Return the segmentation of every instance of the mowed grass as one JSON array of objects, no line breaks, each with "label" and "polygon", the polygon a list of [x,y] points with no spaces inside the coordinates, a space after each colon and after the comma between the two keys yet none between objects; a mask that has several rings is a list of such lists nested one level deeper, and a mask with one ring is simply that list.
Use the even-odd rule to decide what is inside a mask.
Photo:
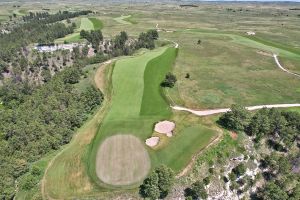
[{"label": "mowed grass", "polygon": [[[142,103],[142,99],[144,91],[144,72],[149,61],[163,54],[168,48],[160,48],[146,53],[139,56],[118,60],[115,65],[112,77],[112,82],[113,92],[110,109],[102,123],[96,136],[90,148],[89,159],[87,163],[91,178],[97,183],[102,186],[109,187],[109,185],[105,184],[97,177],[96,170],[96,158],[98,149],[104,140],[110,136],[118,134],[128,134],[135,135],[143,141],[152,133],[153,122],[170,116],[170,111],[167,116],[161,115],[154,116],[140,117],[140,110]],[[172,59],[169,65],[162,65],[170,69],[172,61]],[[136,184],[132,187],[138,186]]]},{"label": "mowed grass", "polygon": [[94,30],[94,24],[90,19],[90,18],[83,17],[82,19],[81,17],[81,21],[80,28],[78,29],[82,30],[91,31],[89,30]]},{"label": "mowed grass", "polygon": [[173,136],[168,143],[165,148],[159,149],[156,153],[155,151],[156,157],[156,162],[160,164],[164,164],[168,166],[171,166],[174,171],[178,173],[184,167],[191,161],[193,155],[194,155],[207,146],[217,134],[216,135],[216,131],[205,126],[201,125],[196,125],[185,128],[181,131]]},{"label": "mowed grass", "polygon": [[100,20],[96,18],[89,18],[89,20],[93,23],[94,29],[95,30],[101,30],[103,27],[103,22]]},{"label": "mowed grass", "polygon": [[151,167],[150,158],[147,151],[144,147],[144,144],[140,140],[140,139],[132,135],[115,135],[108,138],[103,142],[98,150],[96,162],[96,172],[98,176],[102,180],[107,184],[116,185],[129,185],[138,182],[142,181],[148,173]]},{"label": "mowed grass", "polygon": [[[173,48],[162,47],[139,56],[119,60],[115,65],[112,82],[113,91],[112,102],[108,113],[103,121],[95,138],[90,147],[89,159],[87,162],[90,176],[100,187],[109,188],[127,189],[137,187],[140,182],[129,182],[127,179],[127,184],[110,184],[103,179],[97,177],[97,169],[101,170],[100,166],[95,164],[96,162],[108,167],[103,159],[102,163],[97,156],[102,147],[103,142],[114,135],[127,134],[135,135],[143,144],[144,148],[148,149],[151,159],[151,168],[164,163],[177,172],[187,165],[193,155],[209,144],[212,139],[216,134],[215,131],[205,126],[192,126],[182,127],[175,136],[168,141],[166,145],[157,150],[154,150],[145,146],[144,141],[153,134],[153,127],[156,122],[165,119],[170,119],[172,116],[172,112],[164,97],[160,84],[167,72],[171,70],[173,64],[177,53],[177,49]],[[114,179],[122,179],[125,175],[114,170],[120,162],[115,161],[115,165],[104,169],[114,171],[111,175],[114,178],[104,177],[109,180]],[[124,148],[123,155],[119,155],[119,160],[128,153]],[[177,120],[179,128],[182,122]],[[123,168],[127,169],[129,167],[123,164]],[[135,159],[133,154],[131,160]],[[115,176],[120,174],[119,178]],[[137,148],[136,151],[141,151]]]},{"label": "mowed grass", "polygon": [[[262,43],[237,35],[222,33],[208,32],[201,32],[201,30],[194,30],[190,31],[179,31],[165,36],[179,42],[179,51],[174,71],[177,76],[178,82],[175,88],[168,91],[175,103],[193,108],[202,108],[200,109],[213,108],[228,107],[232,104],[237,103],[244,105],[277,104],[278,103],[299,103],[300,94],[299,90],[300,86],[300,80],[284,72],[277,67],[273,57],[264,55],[258,52],[263,51],[270,54],[275,53],[280,54],[279,58],[292,59],[298,60],[300,57],[296,54],[292,52],[272,46],[268,46]],[[185,78],[186,73],[190,73],[190,78]],[[199,46],[197,42],[200,38],[202,42]]]},{"label": "mowed grass", "polygon": [[[80,31],[83,30],[89,31],[92,30],[96,30],[103,26],[100,20],[99,20],[95,18],[88,18],[84,17],[80,19],[80,27],[77,29],[76,29],[74,33],[65,36],[65,37],[57,39],[55,42],[58,43],[62,43],[65,41],[69,43],[73,43],[82,41],[85,39],[81,39],[80,35]],[[96,24],[96,28],[95,26]]]},{"label": "mowed grass", "polygon": [[169,48],[164,54],[164,56],[160,56],[150,61],[144,73],[144,90],[140,112],[140,116],[155,115],[161,115],[159,114],[168,115],[170,112],[170,108],[168,103],[164,98],[160,98],[165,95],[163,95],[163,90],[160,84],[165,77],[166,74],[170,71],[170,67],[166,67],[164,63],[168,64],[169,60],[175,60],[177,53],[177,49]]},{"label": "mowed grass", "polygon": [[122,16],[114,18],[114,20],[118,22],[118,23],[125,24],[126,25],[131,24],[133,23],[129,20],[127,20],[125,19],[130,19],[131,15],[126,15],[128,16]]}]

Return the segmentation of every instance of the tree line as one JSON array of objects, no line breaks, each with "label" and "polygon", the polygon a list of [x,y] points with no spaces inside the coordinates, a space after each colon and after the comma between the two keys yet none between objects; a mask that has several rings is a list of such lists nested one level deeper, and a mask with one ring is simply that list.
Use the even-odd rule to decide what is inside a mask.
[{"label": "tree line", "polygon": [[[0,174],[1,178],[0,183],[0,199],[11,199],[15,194],[15,180],[30,170],[30,163],[39,159],[51,150],[57,150],[60,146],[69,142],[73,134],[82,124],[87,118],[89,113],[99,105],[100,105],[103,99],[102,93],[97,89],[92,86],[88,87],[83,93],[75,89],[74,84],[78,82],[82,74],[81,67],[75,65],[55,75],[50,81],[39,87],[33,90],[28,83],[18,83],[10,82],[0,89],[0,96],[3,102],[4,108],[0,110],[0,118],[1,122],[0,127]],[[28,189],[31,184],[26,182],[21,184]],[[29,178],[28,181],[33,181]]]},{"label": "tree line", "polygon": [[72,13],[67,11],[63,12],[59,12],[55,14],[41,13],[32,13],[28,16],[24,16],[24,19],[32,19],[30,20],[25,20],[25,24],[20,22],[12,28],[8,28],[9,33],[5,34],[0,34],[0,72],[4,72],[8,67],[10,63],[23,54],[22,49],[26,48],[26,46],[32,43],[37,43],[46,44],[53,43],[55,39],[63,37],[66,35],[74,32],[74,26],[67,26],[59,21],[67,19],[81,15],[86,15],[92,11],[80,11]]}]

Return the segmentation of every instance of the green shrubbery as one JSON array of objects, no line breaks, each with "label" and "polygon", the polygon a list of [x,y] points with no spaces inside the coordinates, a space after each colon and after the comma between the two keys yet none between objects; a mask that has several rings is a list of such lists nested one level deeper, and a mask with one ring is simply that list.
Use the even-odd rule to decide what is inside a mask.
[{"label": "green shrubbery", "polygon": [[165,77],[165,79],[161,84],[162,87],[170,87],[170,88],[174,87],[174,86],[176,82],[177,81],[176,76],[169,72]]},{"label": "green shrubbery", "polygon": [[174,172],[169,168],[164,165],[160,165],[162,166],[157,167],[144,181],[142,185],[140,187],[140,193],[142,197],[147,198],[154,200],[158,199],[159,198],[165,198],[168,194],[173,184],[174,180]]}]

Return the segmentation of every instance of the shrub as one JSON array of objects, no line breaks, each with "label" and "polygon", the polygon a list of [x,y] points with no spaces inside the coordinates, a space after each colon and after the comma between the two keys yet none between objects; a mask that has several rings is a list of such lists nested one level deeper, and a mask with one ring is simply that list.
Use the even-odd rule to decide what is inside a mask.
[{"label": "shrub", "polygon": [[173,184],[174,180],[174,172],[169,168],[164,165],[158,167],[145,179],[143,183],[140,187],[140,193],[142,197],[146,198],[155,199],[162,198],[166,197]]},{"label": "shrub", "polygon": [[162,87],[167,87],[171,88],[174,87],[174,86],[176,82],[177,81],[176,76],[169,72],[166,76],[165,79],[161,84]]}]

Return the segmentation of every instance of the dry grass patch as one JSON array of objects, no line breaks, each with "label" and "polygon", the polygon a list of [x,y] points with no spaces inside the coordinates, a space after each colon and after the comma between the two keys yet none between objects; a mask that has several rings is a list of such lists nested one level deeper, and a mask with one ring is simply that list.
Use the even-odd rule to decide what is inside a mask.
[{"label": "dry grass patch", "polygon": [[116,135],[105,139],[98,150],[96,160],[96,173],[100,180],[107,184],[119,186],[127,185],[131,185],[141,181],[145,178],[149,171],[151,167],[150,159],[148,154],[141,141],[136,137],[132,135]]}]

